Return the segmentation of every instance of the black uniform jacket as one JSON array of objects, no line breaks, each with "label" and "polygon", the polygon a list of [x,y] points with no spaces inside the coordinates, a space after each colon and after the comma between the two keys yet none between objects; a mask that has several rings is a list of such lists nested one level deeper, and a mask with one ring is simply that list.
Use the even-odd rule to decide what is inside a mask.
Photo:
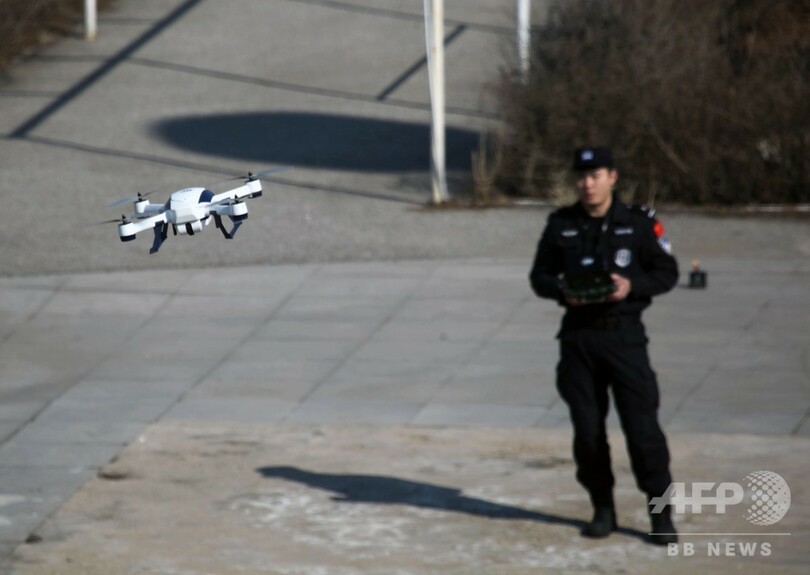
[{"label": "black uniform jacket", "polygon": [[[663,228],[654,217],[654,211],[641,206],[626,206],[614,197],[611,208],[606,217],[607,227],[598,243],[598,254],[589,235],[595,232],[587,229],[588,215],[579,203],[559,209],[549,215],[547,225],[540,239],[530,278],[533,290],[540,297],[554,299],[567,308],[561,331],[587,325],[606,318],[620,318],[623,324],[639,323],[642,310],[650,305],[652,297],[669,291],[676,285],[679,275],[677,261],[669,250],[669,244],[663,233]],[[621,301],[575,306],[568,306],[563,295],[564,273],[592,269],[591,265],[623,276],[631,280],[631,290],[627,298]]]}]

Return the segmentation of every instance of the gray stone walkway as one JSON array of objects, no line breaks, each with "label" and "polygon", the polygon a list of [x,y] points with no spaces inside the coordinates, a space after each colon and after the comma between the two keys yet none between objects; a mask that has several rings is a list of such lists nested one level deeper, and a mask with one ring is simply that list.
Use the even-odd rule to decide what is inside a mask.
[{"label": "gray stone walkway", "polygon": [[[150,424],[158,421],[498,427],[505,428],[568,427],[567,412],[554,391],[555,333],[560,313],[554,304],[537,300],[528,288],[525,261],[453,260],[208,269],[171,273],[151,271],[0,279],[0,305],[5,319],[0,358],[0,427],[4,436],[0,451],[0,540],[11,549]],[[808,344],[807,263],[717,262],[708,291],[678,288],[655,304],[648,315],[652,354],[662,389],[662,419],[669,431],[810,436],[807,358]]]}]

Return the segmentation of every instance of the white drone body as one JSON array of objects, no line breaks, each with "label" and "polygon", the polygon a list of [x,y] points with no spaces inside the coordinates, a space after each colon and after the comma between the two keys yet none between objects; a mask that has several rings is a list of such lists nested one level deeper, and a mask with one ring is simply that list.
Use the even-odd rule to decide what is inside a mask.
[{"label": "white drone body", "polygon": [[[130,218],[123,216],[118,226],[118,232],[122,243],[134,240],[137,234],[150,229],[154,231],[154,241],[150,253],[156,253],[168,235],[170,225],[175,235],[193,235],[201,231],[213,220],[226,239],[232,239],[238,228],[248,217],[248,208],[244,200],[260,197],[262,193],[262,187],[258,175],[250,174],[242,186],[217,194],[206,188],[200,187],[192,187],[173,192],[166,204],[153,204],[139,194],[133,201],[134,213]],[[227,216],[233,223],[231,230],[226,230],[222,221],[222,216]],[[121,201],[129,203],[129,199]]]}]

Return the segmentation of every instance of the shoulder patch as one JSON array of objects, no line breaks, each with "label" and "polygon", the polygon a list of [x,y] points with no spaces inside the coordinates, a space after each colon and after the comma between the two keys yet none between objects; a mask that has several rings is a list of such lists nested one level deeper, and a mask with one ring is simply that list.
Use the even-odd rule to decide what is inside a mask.
[{"label": "shoulder patch", "polygon": [[652,231],[657,242],[662,249],[668,254],[672,254],[672,247],[662,223],[655,218],[655,210],[647,206],[638,204],[635,204],[629,207],[630,212],[648,218],[652,227]]},{"label": "shoulder patch", "polygon": [[659,221],[654,219],[653,231],[657,241],[660,246],[666,253],[671,254],[672,252],[672,247],[670,242],[666,234],[663,224]]}]

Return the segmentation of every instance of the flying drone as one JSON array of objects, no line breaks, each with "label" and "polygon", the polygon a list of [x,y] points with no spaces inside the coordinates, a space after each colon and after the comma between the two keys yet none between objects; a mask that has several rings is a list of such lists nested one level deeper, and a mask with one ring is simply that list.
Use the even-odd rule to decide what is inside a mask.
[{"label": "flying drone", "polygon": [[[192,187],[173,192],[166,204],[154,204],[145,198],[153,192],[122,199],[112,203],[107,207],[116,207],[131,203],[134,207],[134,214],[109,221],[118,223],[118,232],[122,242],[134,241],[138,233],[150,229],[154,230],[154,240],[149,254],[155,254],[167,238],[169,227],[173,230],[174,235],[187,235],[192,236],[202,231],[213,220],[226,239],[233,239],[237,230],[248,217],[248,209],[244,200],[260,197],[263,193],[260,178],[268,173],[286,170],[288,168],[275,168],[255,173],[248,173],[242,186],[217,194],[204,187]],[[223,223],[223,216],[227,216],[233,223],[229,231]]]}]

